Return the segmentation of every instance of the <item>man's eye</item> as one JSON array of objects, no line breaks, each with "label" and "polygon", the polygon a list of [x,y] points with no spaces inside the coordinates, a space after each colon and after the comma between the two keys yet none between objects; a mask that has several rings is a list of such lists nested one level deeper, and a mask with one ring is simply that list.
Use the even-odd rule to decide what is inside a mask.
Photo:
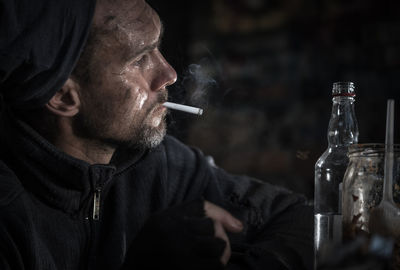
[{"label": "man's eye", "polygon": [[147,59],[147,55],[143,55],[134,60],[132,64],[135,66],[139,66],[143,65],[146,61]]}]

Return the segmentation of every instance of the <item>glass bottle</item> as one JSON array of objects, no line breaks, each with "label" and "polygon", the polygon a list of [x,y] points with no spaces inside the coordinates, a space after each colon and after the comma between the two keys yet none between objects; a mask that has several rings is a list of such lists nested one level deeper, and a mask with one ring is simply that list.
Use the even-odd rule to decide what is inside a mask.
[{"label": "glass bottle", "polygon": [[349,146],[358,142],[358,127],[354,109],[355,93],[354,84],[351,82],[337,82],[333,84],[332,95],[332,111],[327,133],[328,143],[328,148],[317,161],[315,165],[314,216],[314,263],[316,269],[318,264],[318,258],[323,247],[341,241],[341,232],[342,228],[341,215],[341,185],[349,160],[347,155]]}]

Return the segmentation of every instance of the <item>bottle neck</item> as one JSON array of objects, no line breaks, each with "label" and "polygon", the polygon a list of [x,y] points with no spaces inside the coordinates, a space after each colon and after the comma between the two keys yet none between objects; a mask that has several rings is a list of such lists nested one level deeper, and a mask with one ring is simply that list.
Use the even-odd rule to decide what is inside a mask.
[{"label": "bottle neck", "polygon": [[331,118],[330,118],[328,130],[328,143],[329,147],[333,147],[348,146],[352,144],[358,143],[358,126],[357,121],[355,116],[354,103],[354,97],[346,96],[337,96],[332,99],[333,102]]}]

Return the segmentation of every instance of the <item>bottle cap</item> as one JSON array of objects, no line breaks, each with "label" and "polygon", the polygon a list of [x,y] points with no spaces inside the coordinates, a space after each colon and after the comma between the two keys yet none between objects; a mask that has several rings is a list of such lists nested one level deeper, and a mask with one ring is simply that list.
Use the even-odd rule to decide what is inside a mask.
[{"label": "bottle cap", "polygon": [[355,91],[355,87],[353,82],[335,82],[334,84],[333,82],[332,96],[334,97],[339,96],[354,97],[356,96]]}]

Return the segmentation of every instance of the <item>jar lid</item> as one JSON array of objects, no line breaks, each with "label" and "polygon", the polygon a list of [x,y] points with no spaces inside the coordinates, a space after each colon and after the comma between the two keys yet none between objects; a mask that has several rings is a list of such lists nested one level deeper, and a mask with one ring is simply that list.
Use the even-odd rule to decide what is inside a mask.
[{"label": "jar lid", "polygon": [[[385,154],[385,144],[383,143],[367,143],[363,144],[354,144],[349,146],[348,156],[350,157],[357,156],[381,156]],[[393,148],[395,153],[400,153],[400,144],[394,144]]]}]

